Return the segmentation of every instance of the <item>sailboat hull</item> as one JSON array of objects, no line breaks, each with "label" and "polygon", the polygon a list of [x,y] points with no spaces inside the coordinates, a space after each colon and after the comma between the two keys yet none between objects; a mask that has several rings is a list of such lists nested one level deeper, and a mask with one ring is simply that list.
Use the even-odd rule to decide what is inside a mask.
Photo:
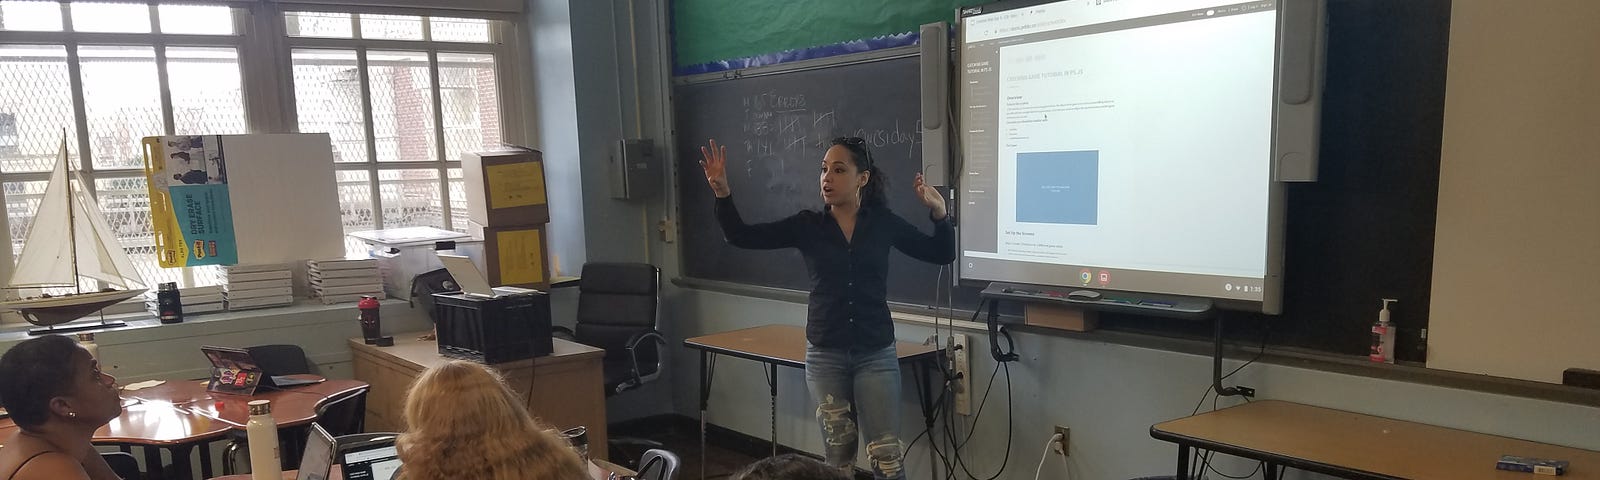
[{"label": "sailboat hull", "polygon": [[112,305],[141,294],[140,290],[118,290],[114,291],[98,292],[0,302],[0,308],[18,311],[30,323],[40,326],[50,326],[69,322],[94,313]]}]

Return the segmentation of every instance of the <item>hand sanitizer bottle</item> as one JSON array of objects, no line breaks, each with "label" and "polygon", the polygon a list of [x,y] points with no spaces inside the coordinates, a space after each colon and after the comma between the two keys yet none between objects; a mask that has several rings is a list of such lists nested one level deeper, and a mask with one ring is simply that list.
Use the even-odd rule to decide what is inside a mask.
[{"label": "hand sanitizer bottle", "polygon": [[1398,301],[1395,299],[1382,299],[1383,304],[1378,316],[1378,321],[1371,326],[1372,342],[1369,355],[1369,359],[1374,362],[1395,364],[1395,329],[1390,320],[1389,304]]}]

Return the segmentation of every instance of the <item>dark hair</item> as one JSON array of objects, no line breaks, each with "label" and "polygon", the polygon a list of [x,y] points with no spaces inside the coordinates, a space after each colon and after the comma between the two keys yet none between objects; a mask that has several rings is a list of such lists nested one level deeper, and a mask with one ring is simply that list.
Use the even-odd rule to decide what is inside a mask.
[{"label": "dark hair", "polygon": [[857,137],[839,137],[832,140],[832,145],[844,146],[851,153],[851,157],[858,171],[870,173],[869,182],[862,188],[861,195],[863,206],[887,206],[887,187],[888,177],[876,163],[864,139]]},{"label": "dark hair", "polygon": [[77,375],[72,357],[80,350],[72,339],[58,335],[50,335],[27,340],[17,344],[0,356],[0,405],[5,407],[16,424],[23,427],[41,426],[49,417],[49,403],[52,398],[68,394]]},{"label": "dark hair", "polygon": [[786,454],[772,457],[753,463],[741,472],[734,476],[734,480],[849,480],[849,477],[837,468],[811,458],[795,454]]}]

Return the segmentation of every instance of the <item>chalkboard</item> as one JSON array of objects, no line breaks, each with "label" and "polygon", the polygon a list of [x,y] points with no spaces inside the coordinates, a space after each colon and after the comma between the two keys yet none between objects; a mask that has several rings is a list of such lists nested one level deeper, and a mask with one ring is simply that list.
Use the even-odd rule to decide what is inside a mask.
[{"label": "chalkboard", "polygon": [[[916,199],[911,182],[920,169],[923,143],[920,124],[919,61],[915,55],[774,74],[678,85],[675,91],[682,252],[685,276],[760,286],[810,291],[809,275],[797,249],[763,251],[739,249],[727,244],[713,214],[714,198],[701,173],[699,148],[711,138],[728,147],[728,175],[736,204],[747,223],[776,221],[805,209],[821,210],[818,176],[821,159],[835,136],[857,136],[866,139],[875,159],[886,173],[890,209],[930,233],[927,209]],[[888,300],[918,306],[946,305],[938,266],[916,261],[896,251],[890,255]],[[960,288],[955,291],[955,307],[969,310],[977,306],[977,288]],[[942,284],[951,282],[947,272]]]}]

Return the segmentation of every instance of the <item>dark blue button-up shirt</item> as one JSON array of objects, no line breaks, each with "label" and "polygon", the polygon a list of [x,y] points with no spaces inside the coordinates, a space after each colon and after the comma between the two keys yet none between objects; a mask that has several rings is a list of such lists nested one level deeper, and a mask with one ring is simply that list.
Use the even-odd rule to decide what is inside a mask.
[{"label": "dark blue button-up shirt", "polygon": [[948,264],[956,259],[955,232],[949,217],[933,221],[933,235],[927,235],[885,207],[862,206],[850,241],[846,239],[842,230],[826,208],[821,212],[806,210],[776,222],[746,225],[730,196],[716,200],[715,213],[727,241],[736,247],[754,249],[798,248],[804,257],[811,281],[807,327],[808,342],[819,347],[858,350],[882,348],[894,343],[893,327],[886,299],[889,250],[891,246],[913,258],[935,264]]}]

